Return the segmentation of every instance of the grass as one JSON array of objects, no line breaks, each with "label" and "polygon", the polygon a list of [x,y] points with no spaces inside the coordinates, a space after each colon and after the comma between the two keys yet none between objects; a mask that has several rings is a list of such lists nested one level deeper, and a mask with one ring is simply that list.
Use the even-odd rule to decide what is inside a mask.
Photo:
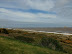
[{"label": "grass", "polygon": [[11,39],[6,37],[0,36],[0,54],[67,54],[59,51],[55,51],[50,49],[37,46],[33,46],[33,45],[21,42],[20,41]]},{"label": "grass", "polygon": [[[0,54],[8,54],[9,53],[10,54],[64,54],[62,53],[63,52],[67,52],[68,54],[72,54],[72,36],[58,34],[48,33],[43,33],[35,32],[31,32],[19,30],[7,29],[1,28],[0,31],[0,39],[1,37],[0,42],[0,52],[1,50]],[[61,50],[62,52],[61,51],[60,53],[59,50],[54,50],[56,51],[47,48],[50,48],[48,47],[44,47],[40,45],[41,43],[42,38],[45,38],[43,37],[49,38],[53,39],[52,38],[58,41],[61,46],[62,46],[63,50]],[[53,43],[52,46],[54,47]],[[5,52],[9,52],[7,53]]]}]

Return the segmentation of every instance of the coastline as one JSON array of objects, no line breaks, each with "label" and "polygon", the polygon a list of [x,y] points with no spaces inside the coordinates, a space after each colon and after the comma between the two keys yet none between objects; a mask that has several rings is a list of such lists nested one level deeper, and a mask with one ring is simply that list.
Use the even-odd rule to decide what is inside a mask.
[{"label": "coastline", "polygon": [[44,31],[40,31],[32,29],[12,29],[15,30],[26,31],[30,32],[34,32],[45,33],[52,33],[57,34],[68,35],[72,35],[71,33],[68,33],[64,32],[66,33],[60,32],[61,33],[57,32],[52,32]]}]

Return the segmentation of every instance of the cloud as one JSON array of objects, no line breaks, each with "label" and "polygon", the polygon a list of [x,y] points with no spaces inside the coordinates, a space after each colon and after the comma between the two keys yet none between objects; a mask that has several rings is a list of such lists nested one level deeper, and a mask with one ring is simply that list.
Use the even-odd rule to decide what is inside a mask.
[{"label": "cloud", "polygon": [[39,10],[48,11],[54,7],[54,4],[52,0],[0,0],[0,7],[13,8],[26,9],[35,9]]},{"label": "cloud", "polygon": [[61,18],[65,18],[63,19],[67,18],[65,19],[70,18],[72,18],[72,0],[55,0],[55,5],[53,9],[51,10],[56,12],[58,17]]},{"label": "cloud", "polygon": [[40,18],[48,18],[46,19],[52,18],[56,18],[56,15],[54,14],[49,14],[41,13],[37,13],[25,12],[17,11],[9,10],[4,8],[0,8],[0,18],[9,19],[10,19],[18,21],[35,21],[35,19],[38,20]]},{"label": "cloud", "polygon": [[51,10],[58,11],[62,8],[63,8],[69,5],[70,6],[69,4],[72,3],[72,0],[55,0],[54,4],[55,4],[54,8]]},{"label": "cloud", "polygon": [[71,1],[69,0],[56,0],[55,6],[57,7],[61,7],[65,5]]},{"label": "cloud", "polygon": [[[29,22],[45,22],[49,23],[50,22],[54,23],[58,23],[61,24],[59,23],[63,24],[62,23],[66,24],[70,24],[72,21],[71,22],[72,18],[72,0],[0,0],[0,18],[9,19],[18,21]],[[43,11],[47,12],[52,11],[50,12],[55,12],[56,14],[45,13],[41,12],[42,13],[38,12],[36,13],[27,11],[23,12],[25,11],[16,10],[14,9],[28,10],[32,9],[35,10]],[[9,7],[11,9],[8,9]],[[6,7],[7,9],[5,9]]]},{"label": "cloud", "polygon": [[17,9],[28,10],[32,9],[44,11],[48,11],[54,7],[54,2],[51,0],[0,0],[0,8],[1,6],[0,11],[0,18],[9,19],[18,21],[29,22],[44,22],[48,21],[49,23],[48,19],[55,18],[56,18],[56,14],[52,14],[42,13],[36,12],[38,13],[24,12],[23,12],[19,10],[15,11],[7,9],[4,8],[8,8]]}]

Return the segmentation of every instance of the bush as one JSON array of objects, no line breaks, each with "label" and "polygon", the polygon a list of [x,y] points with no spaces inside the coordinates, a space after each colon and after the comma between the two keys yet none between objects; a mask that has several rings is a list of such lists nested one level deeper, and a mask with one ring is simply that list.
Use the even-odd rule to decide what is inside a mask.
[{"label": "bush", "polygon": [[9,34],[7,30],[3,28],[1,30],[0,28],[0,33]]},{"label": "bush", "polygon": [[63,50],[62,46],[60,45],[58,41],[54,39],[49,37],[50,38],[46,37],[43,37],[41,40],[41,41],[40,45],[46,47],[50,48],[54,50],[59,50],[59,51]]},{"label": "bush", "polygon": [[19,36],[17,36],[14,38],[23,42],[30,43],[34,42],[34,39],[29,37]]}]

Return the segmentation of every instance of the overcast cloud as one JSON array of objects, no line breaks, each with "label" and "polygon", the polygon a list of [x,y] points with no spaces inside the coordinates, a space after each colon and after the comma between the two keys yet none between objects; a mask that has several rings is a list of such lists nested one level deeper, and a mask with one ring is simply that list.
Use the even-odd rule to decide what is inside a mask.
[{"label": "overcast cloud", "polygon": [[38,22],[53,23],[58,23],[61,24],[59,23],[63,24],[61,23],[66,24],[67,23],[68,24],[72,23],[71,19],[72,21],[72,0],[0,0],[0,19],[8,19],[16,21],[29,22]]}]

